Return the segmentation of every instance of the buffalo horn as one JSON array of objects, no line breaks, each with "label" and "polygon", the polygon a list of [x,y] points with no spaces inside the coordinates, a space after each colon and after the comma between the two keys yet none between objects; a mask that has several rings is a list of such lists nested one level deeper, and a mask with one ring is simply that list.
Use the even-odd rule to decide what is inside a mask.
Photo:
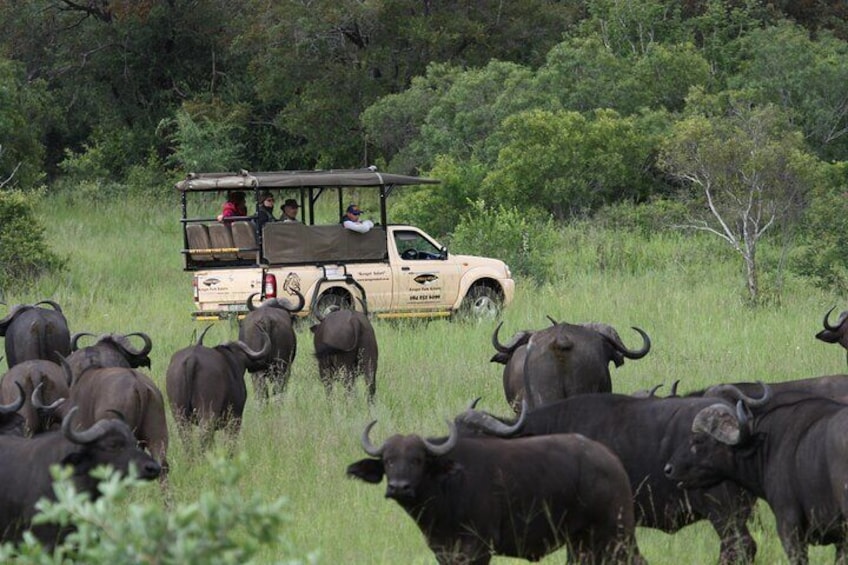
[{"label": "buffalo horn", "polygon": [[370,431],[377,422],[377,420],[372,420],[365,428],[361,437],[361,444],[365,452],[369,455],[377,458],[381,457],[383,451],[385,446],[384,444],[379,447],[375,447],[371,442],[369,437]]},{"label": "buffalo horn", "polygon": [[238,339],[235,343],[245,354],[250,360],[257,361],[263,359],[270,353],[272,344],[270,339],[264,328],[260,328],[261,333],[264,335],[263,346],[259,351],[252,350],[248,344]]},{"label": "buffalo horn", "polygon": [[550,321],[553,326],[556,326],[558,323],[554,318],[549,315],[546,315],[546,318]]},{"label": "buffalo horn", "polygon": [[22,386],[19,382],[15,381],[15,385],[16,385],[19,391],[19,396],[17,400],[7,405],[0,405],[0,414],[10,414],[20,410],[23,405],[25,401],[25,392]]},{"label": "buffalo horn", "polygon": [[38,306],[42,304],[46,304],[50,306],[51,306],[52,309],[61,314],[62,310],[58,303],[54,301],[47,299],[38,302],[34,304],[34,306]]},{"label": "buffalo horn", "polygon": [[214,324],[209,324],[201,333],[197,341],[197,345],[203,346],[203,340],[205,336],[208,331],[213,325]]},{"label": "buffalo horn", "polygon": [[70,343],[71,347],[71,351],[77,351],[79,348],[78,342],[80,338],[85,337],[96,337],[95,334],[87,332],[78,332],[72,335]]},{"label": "buffalo horn", "polygon": [[484,432],[488,435],[499,437],[511,437],[520,431],[525,422],[528,411],[528,404],[526,398],[522,398],[521,412],[518,419],[514,424],[509,425],[489,414],[485,412],[475,410],[471,407],[458,417],[460,421]]},{"label": "buffalo horn", "polygon": [[73,384],[74,380],[73,370],[66,358],[59,353],[60,352],[55,352],[59,360],[66,378],[66,383],[70,386]]},{"label": "buffalo horn", "polygon": [[823,321],[823,325],[826,330],[833,332],[839,331],[841,326],[845,321],[848,316],[840,315],[836,325],[831,325],[829,321],[829,316],[833,311],[836,307],[835,305],[828,310],[824,317]]},{"label": "buffalo horn", "polygon": [[42,389],[44,385],[44,381],[41,381],[34,390],[31,397],[31,401],[34,408],[38,410],[50,411],[55,409],[65,401],[65,398],[60,398],[49,405],[44,405],[42,397]]},{"label": "buffalo horn", "polygon": [[680,381],[680,379],[676,379],[672,385],[669,397],[677,397],[678,395],[677,390],[678,392],[678,388]]},{"label": "buffalo horn", "polygon": [[645,356],[650,351],[651,343],[649,336],[640,328],[633,326],[632,328],[642,336],[643,340],[643,347],[638,350],[629,350],[621,343],[620,351],[624,356],[630,359],[639,359]]},{"label": "buffalo horn", "polygon": [[498,338],[499,331],[503,324],[503,321],[499,322],[494,331],[492,337],[492,345],[498,352],[506,354],[510,353],[510,350],[499,342],[499,336]]},{"label": "buffalo horn", "polygon": [[[116,343],[117,343],[129,353],[136,356],[140,356],[147,355],[152,349],[152,342],[150,336],[143,332],[133,332],[124,336],[117,334],[113,334]],[[144,346],[140,349],[135,348],[129,340],[129,337],[138,336],[143,340]]]},{"label": "buffalo horn", "polygon": [[105,435],[112,428],[114,424],[112,420],[108,419],[99,420],[88,429],[77,431],[73,430],[72,421],[80,407],[76,406],[67,413],[62,423],[62,431],[64,436],[70,441],[74,443],[83,445],[93,443]]},{"label": "buffalo horn", "polygon": [[772,395],[771,388],[761,381],[757,381],[762,388],[764,394],[759,398],[753,398],[746,395],[736,386],[731,384],[722,384],[711,387],[705,392],[705,396],[719,396],[727,392],[734,400],[743,401],[747,407],[759,407],[765,405],[770,399]]},{"label": "buffalo horn", "polygon": [[253,311],[257,308],[256,307],[253,301],[256,296],[260,295],[260,293],[253,293],[248,297],[247,302],[247,307],[249,311]]},{"label": "buffalo horn", "polygon": [[[301,311],[305,305],[305,298],[299,291],[295,290],[294,293],[298,299],[297,305],[291,307],[289,301],[285,299],[277,299],[277,303],[282,307],[291,313],[295,313]],[[364,310],[367,315],[367,307],[363,305]]]},{"label": "buffalo horn", "polygon": [[[18,304],[13,307],[9,312],[6,317],[0,320],[0,332],[6,332],[5,331],[5,327],[9,325],[18,314],[28,309],[32,308],[32,306]],[[0,336],[4,334],[0,333]]]},{"label": "buffalo horn", "polygon": [[459,436],[456,426],[453,422],[447,421],[450,431],[448,438],[442,444],[434,444],[423,438],[422,441],[428,452],[435,456],[442,456],[447,454],[456,446]]}]

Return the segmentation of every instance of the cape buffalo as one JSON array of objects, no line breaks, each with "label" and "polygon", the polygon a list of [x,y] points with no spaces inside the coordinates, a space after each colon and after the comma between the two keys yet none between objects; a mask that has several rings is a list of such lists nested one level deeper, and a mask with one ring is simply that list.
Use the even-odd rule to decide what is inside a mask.
[{"label": "cape buffalo", "polygon": [[757,547],[746,525],[756,499],[735,483],[724,481],[708,488],[684,490],[664,474],[664,467],[675,448],[687,441],[692,420],[698,411],[717,402],[729,403],[719,398],[641,398],[611,393],[607,394],[586,394],[565,399],[533,409],[523,410],[517,422],[505,422],[487,413],[470,409],[457,417],[456,421],[463,435],[482,434],[504,437],[522,437],[561,433],[579,433],[608,447],[618,456],[627,472],[634,495],[634,509],[637,525],[673,532],[702,519],[709,520],[721,540],[720,561],[724,564],[742,560],[753,562]]},{"label": "cape buffalo", "polygon": [[415,521],[440,564],[488,564],[492,555],[517,557],[535,561],[563,546],[568,548],[569,562],[593,564],[608,563],[642,563],[634,535],[634,521],[630,487],[627,476],[619,461],[607,448],[580,435],[559,435],[511,440],[487,438],[460,438],[453,424],[449,438],[438,443],[413,435],[392,435],[379,448],[370,444],[369,433],[376,420],[365,427],[361,440],[364,451],[372,456],[349,465],[347,475],[378,485],[386,475],[386,497],[394,499]]},{"label": "cape buffalo", "polygon": [[166,374],[166,390],[173,415],[185,443],[188,439],[188,424],[198,424],[201,429],[201,444],[204,448],[209,446],[216,430],[227,429],[235,436],[239,431],[247,394],[244,378],[245,370],[257,370],[271,349],[270,340],[266,337],[261,350],[256,351],[240,340],[209,347],[203,346],[203,338],[211,326],[207,326],[199,337],[197,344],[175,352],[171,358]]},{"label": "cape buffalo", "polygon": [[848,558],[848,501],[845,488],[848,477],[848,407],[832,400],[795,392],[776,393],[765,406],[751,410],[740,403],[735,410],[723,403],[706,406],[690,418],[690,436],[671,455],[665,469],[667,476],[685,487],[705,487],[727,480],[735,482],[766,501],[775,515],[778,534],[790,563],[807,564],[809,544],[836,544],[836,563],[845,563]]},{"label": "cape buffalo", "polygon": [[16,399],[9,404],[4,405],[0,404],[0,435],[13,435],[21,437],[25,436],[25,422],[24,418],[19,412],[25,401],[25,393],[20,383],[16,383],[18,394]]},{"label": "cape buffalo", "polygon": [[315,353],[319,368],[319,376],[328,394],[332,392],[334,381],[340,378],[348,392],[352,393],[356,376],[361,373],[366,381],[368,402],[373,402],[376,389],[376,377],[378,358],[378,347],[374,329],[365,313],[346,309],[333,311],[319,319],[319,323],[312,326]]},{"label": "cape buffalo", "polygon": [[829,343],[839,343],[842,347],[846,349],[846,360],[848,360],[848,311],[844,311],[840,314],[835,326],[829,322],[829,316],[835,308],[835,305],[825,314],[823,322],[824,329],[817,333],[815,337],[820,340]]},{"label": "cape buffalo", "polygon": [[167,452],[169,440],[163,395],[152,379],[147,375],[138,370],[124,367],[109,367],[91,368],[78,375],[72,374],[68,363],[62,358],[62,366],[68,376],[73,382],[70,391],[68,405],[79,408],[79,426],[89,426],[102,419],[119,418],[126,422],[137,438],[159,463],[164,471],[168,471]]},{"label": "cape buffalo", "polygon": [[[7,365],[10,369],[15,365],[26,360],[41,359],[48,360],[55,359],[56,351],[63,356],[70,354],[70,333],[67,321],[59,305],[51,300],[44,300],[32,305],[15,305],[0,323],[0,336],[5,336],[5,348]],[[49,305],[52,309],[38,307],[43,304]]]},{"label": "cape buffalo", "polygon": [[[81,375],[86,369],[94,367],[124,367],[129,368],[150,367],[151,363],[148,355],[152,348],[152,341],[146,333],[136,332],[125,335],[114,333],[100,335],[94,344],[80,348],[78,344],[81,338],[86,336],[95,337],[95,335],[87,332],[75,333],[71,338],[71,353],[67,360],[74,375]],[[131,337],[139,337],[143,342],[142,347],[138,348],[134,346],[130,340]]]},{"label": "cape buffalo", "polygon": [[[505,395],[508,403],[518,412],[526,388],[525,379],[530,379],[531,396],[528,400],[531,407],[541,405],[577,394],[612,391],[609,364],[612,360],[618,368],[623,364],[625,358],[640,359],[649,352],[651,344],[649,337],[643,330],[633,327],[643,337],[643,347],[638,350],[628,350],[615,329],[608,325],[599,323],[573,324],[555,322],[552,326],[541,330],[519,332],[505,345],[500,345],[498,333],[502,323],[497,326],[492,337],[492,343],[498,353],[490,360],[504,364],[503,381]],[[535,345],[532,355],[528,354],[527,346],[532,339]]]},{"label": "cape buffalo", "polygon": [[[56,410],[69,395],[69,388],[66,375],[61,366],[50,361],[42,360],[29,360],[15,365],[0,379],[0,402],[10,402],[18,398],[19,390],[23,390],[25,401],[19,411],[25,420],[25,432],[30,435],[41,433],[50,429],[61,420],[61,413],[55,414]],[[34,398],[33,393],[40,386],[40,394]]]},{"label": "cape buffalo", "polygon": [[240,322],[239,340],[245,343],[252,349],[260,350],[266,335],[270,338],[271,348],[266,360],[259,369],[251,374],[256,395],[261,399],[269,398],[268,382],[270,382],[273,394],[282,394],[286,388],[291,366],[296,354],[297,342],[293,324],[294,315],[303,309],[305,302],[303,295],[295,291],[299,303],[292,305],[288,300],[277,298],[266,300],[257,308],[252,301],[257,294],[253,294],[247,299],[248,315]]},{"label": "cape buffalo", "polygon": [[[6,435],[0,436],[0,498],[0,538],[3,542],[20,540],[24,530],[29,529],[36,510],[36,502],[43,497],[55,499],[49,467],[58,464],[73,467],[72,479],[77,490],[96,498],[99,494],[97,487],[99,481],[88,473],[99,465],[109,465],[126,474],[131,464],[135,466],[141,478],[151,480],[160,474],[160,465],[147,454],[138,448],[136,440],[128,426],[119,420],[101,420],[85,431],[75,431],[73,421],[77,412],[74,407],[63,420],[61,430],[41,434],[30,439]],[[56,524],[43,524],[31,528],[34,535],[44,544],[50,546],[62,539],[70,531]]]}]

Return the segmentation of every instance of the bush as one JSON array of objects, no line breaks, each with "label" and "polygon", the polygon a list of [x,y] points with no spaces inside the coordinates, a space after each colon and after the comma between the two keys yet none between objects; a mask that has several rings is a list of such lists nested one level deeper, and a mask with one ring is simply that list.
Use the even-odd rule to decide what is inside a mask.
[{"label": "bush", "polygon": [[[273,550],[275,555],[290,552],[281,533],[285,518],[283,511],[285,499],[266,501],[259,493],[249,496],[239,491],[238,483],[245,460],[219,459],[213,462],[214,472],[207,490],[197,501],[168,508],[159,503],[128,503],[130,491],[153,486],[131,475],[122,477],[112,469],[100,468],[92,473],[102,479],[99,489],[103,496],[92,502],[86,494],[76,492],[71,480],[70,469],[54,469],[56,501],[41,500],[35,522],[71,524],[76,528],[52,553],[47,552],[28,532],[18,548],[9,542],[0,547],[0,561],[19,564],[88,563],[146,563],[192,565],[243,564],[257,561],[260,550]],[[276,563],[294,563],[298,561],[277,560]],[[307,560],[314,563],[314,555]]]},{"label": "bush", "polygon": [[460,253],[466,253],[500,258],[509,265],[513,273],[534,278],[540,283],[552,279],[553,259],[558,237],[552,217],[534,208],[523,210],[512,207],[499,206],[495,209],[488,209],[482,199],[471,204],[472,212],[464,216],[455,231],[452,241],[453,250]]},{"label": "bush", "polygon": [[22,285],[46,274],[60,272],[65,268],[66,261],[50,250],[45,241],[44,229],[35,216],[33,201],[44,197],[44,191],[24,193],[16,190],[0,192],[0,289]]}]

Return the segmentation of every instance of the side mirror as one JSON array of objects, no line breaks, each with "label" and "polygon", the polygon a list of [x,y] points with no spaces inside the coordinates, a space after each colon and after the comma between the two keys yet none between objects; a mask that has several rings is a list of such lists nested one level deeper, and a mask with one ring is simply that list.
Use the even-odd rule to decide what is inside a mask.
[{"label": "side mirror", "polygon": [[448,252],[446,247],[442,246],[440,250],[439,259],[442,260],[446,260],[448,256]]}]

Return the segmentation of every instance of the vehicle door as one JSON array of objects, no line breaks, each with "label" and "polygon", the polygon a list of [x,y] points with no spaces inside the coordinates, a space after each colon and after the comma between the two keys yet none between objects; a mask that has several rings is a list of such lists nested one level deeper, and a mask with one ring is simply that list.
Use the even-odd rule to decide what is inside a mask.
[{"label": "vehicle door", "polygon": [[394,247],[393,251],[396,255],[392,263],[395,279],[398,283],[394,294],[393,311],[431,311],[446,310],[456,301],[460,283],[460,265],[448,259],[447,252],[426,234],[414,228],[395,229],[392,236]]}]

